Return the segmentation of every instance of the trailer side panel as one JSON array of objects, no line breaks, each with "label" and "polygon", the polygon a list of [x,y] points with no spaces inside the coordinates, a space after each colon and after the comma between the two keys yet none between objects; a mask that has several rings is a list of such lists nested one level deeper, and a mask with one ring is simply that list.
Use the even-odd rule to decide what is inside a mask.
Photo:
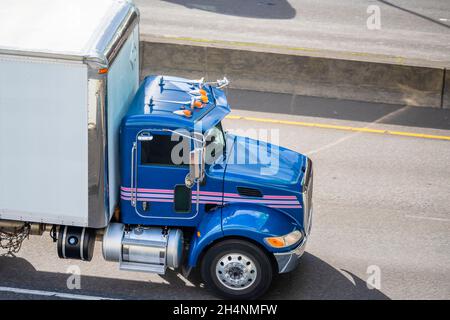
[{"label": "trailer side panel", "polygon": [[10,56],[0,55],[0,219],[6,219],[83,226],[88,225],[88,169],[87,126],[88,122],[87,99],[88,94],[87,75],[87,66],[79,62],[60,61],[48,59]]}]

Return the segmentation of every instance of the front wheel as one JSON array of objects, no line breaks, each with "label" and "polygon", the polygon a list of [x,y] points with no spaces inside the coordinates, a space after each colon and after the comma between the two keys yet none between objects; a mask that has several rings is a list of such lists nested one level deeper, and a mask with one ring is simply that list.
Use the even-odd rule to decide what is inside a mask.
[{"label": "front wheel", "polygon": [[202,261],[201,268],[202,277],[208,287],[224,298],[233,299],[256,299],[266,292],[271,283],[273,271],[271,263],[265,252],[255,245],[249,242],[241,240],[234,239],[232,240],[226,240],[215,245],[207,251]]}]

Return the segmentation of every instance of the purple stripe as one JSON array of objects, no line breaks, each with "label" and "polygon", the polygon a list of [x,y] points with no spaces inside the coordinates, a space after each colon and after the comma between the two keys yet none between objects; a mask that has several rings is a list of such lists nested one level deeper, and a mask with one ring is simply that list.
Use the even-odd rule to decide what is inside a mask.
[{"label": "purple stripe", "polygon": [[[137,193],[137,197],[154,198],[168,198],[173,199],[173,195],[163,194],[153,194]],[[201,194],[200,199],[207,200],[211,200],[222,201],[222,197],[214,197],[202,196]],[[131,193],[126,192],[122,192],[121,195],[127,197],[131,197],[132,195]],[[193,198],[196,199],[196,195],[192,195]],[[132,196],[136,196],[136,194],[132,194],[134,195]]]},{"label": "purple stripe", "polygon": [[[151,199],[153,203],[154,202],[167,202],[172,203],[173,201],[173,199]],[[146,198],[138,198],[135,200],[140,201],[147,201],[150,199]],[[127,197],[123,197],[122,195],[121,199],[124,200],[131,201],[131,198]]]},{"label": "purple stripe", "polygon": [[268,207],[275,208],[302,208],[302,206],[300,205],[268,205]]},{"label": "purple stripe", "polygon": [[[217,196],[222,197],[222,195],[229,198],[243,198],[243,197],[238,194],[234,193],[225,193],[209,191],[200,191],[200,195],[211,196]],[[297,196],[287,195],[264,195],[262,199],[273,200],[297,200]],[[173,190],[169,189],[152,189],[138,188],[137,191],[139,193],[151,193],[162,194],[160,193],[169,194],[173,194]],[[125,187],[121,187],[122,192],[127,192],[131,193],[132,189]],[[197,191],[193,191],[192,194],[197,194]],[[133,188],[133,191],[136,192],[136,188]]]},{"label": "purple stripe", "polygon": [[[214,197],[204,196],[200,195],[200,199],[209,200],[211,200],[222,201],[222,197]],[[197,195],[192,195],[192,197],[196,199]]]},{"label": "purple stripe", "polygon": [[[164,193],[173,193],[173,190],[167,189],[152,189],[138,188],[137,191],[140,192],[147,192]],[[136,188],[130,189],[132,188],[121,187],[121,190],[123,191],[132,192],[130,191],[136,192]]]},{"label": "purple stripe", "polygon": [[[245,199],[241,198],[237,199],[233,198],[225,198],[225,201],[232,202],[256,203],[270,204],[293,205],[299,205],[299,201],[283,200],[271,200],[249,199]],[[151,200],[159,198],[173,199],[173,195],[163,194],[149,194],[137,193],[136,197],[147,198]],[[212,197],[204,196],[200,195],[200,200],[222,201],[222,197]],[[131,198],[131,193],[122,192],[122,196]],[[197,195],[192,195],[192,199],[196,200]]]},{"label": "purple stripe", "polygon": [[[173,195],[169,194],[157,194],[139,193],[133,193],[133,196],[143,197],[154,198],[169,198],[173,199]],[[131,193],[126,192],[122,192],[121,195],[128,197],[131,197]]]},{"label": "purple stripe", "polygon": [[[299,203],[298,205],[277,203],[263,203],[268,205],[268,207],[275,208],[302,208],[302,207]],[[173,199],[157,198],[145,198],[139,197],[138,196],[137,201],[147,201],[152,200],[149,202],[158,202],[169,203],[173,202]],[[223,202],[219,201],[214,201],[202,199],[201,200],[200,198],[199,203],[204,204],[209,203],[216,204],[220,204]],[[121,198],[122,200],[131,201],[131,197],[122,196]],[[240,202],[257,203],[259,202],[238,201],[231,201],[234,202],[238,203]],[[192,200],[196,200],[194,197]]]},{"label": "purple stripe", "polygon": [[[148,202],[156,202],[171,203],[173,202],[172,198],[171,200],[165,199],[155,199],[141,198],[137,198],[137,201],[145,201],[152,200]],[[199,203],[202,204],[210,203],[213,204],[221,204],[221,202],[209,201],[204,201],[200,200]],[[127,201],[131,201],[131,198],[129,197],[121,197],[121,199]]]},{"label": "purple stripe", "polygon": [[247,199],[240,199],[228,198],[223,199],[227,202],[232,202],[251,203],[271,204],[290,205],[299,205],[299,202],[297,201],[293,201],[285,200],[287,201],[279,200],[267,200]]}]

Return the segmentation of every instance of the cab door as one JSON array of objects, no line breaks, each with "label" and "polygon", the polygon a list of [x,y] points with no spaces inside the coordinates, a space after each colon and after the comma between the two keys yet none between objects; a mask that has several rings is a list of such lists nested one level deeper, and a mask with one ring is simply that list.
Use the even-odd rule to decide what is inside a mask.
[{"label": "cab door", "polygon": [[[194,148],[193,140],[177,138],[170,132],[143,130],[137,136],[132,152],[132,162],[131,193],[131,206],[134,210],[137,217],[131,219],[134,224],[172,226],[197,226],[205,213],[214,214],[220,214],[223,201],[223,180],[225,164],[223,161],[212,165],[206,165],[205,176],[200,185],[194,184],[191,189],[186,187],[185,178],[189,171],[189,152]],[[197,202],[197,190],[198,192],[198,205]]]},{"label": "cab door", "polygon": [[189,151],[193,148],[194,144],[192,140],[174,135],[169,132],[161,132],[141,131],[137,137],[134,169],[134,183],[136,192],[133,196],[135,201],[135,210],[138,216],[143,219],[145,223],[157,225],[176,225],[195,226],[205,211],[205,206],[220,205],[222,201],[222,184],[216,179],[205,179],[205,183],[200,185],[199,205],[197,209],[197,184],[190,188],[185,186],[185,179],[189,171]]}]

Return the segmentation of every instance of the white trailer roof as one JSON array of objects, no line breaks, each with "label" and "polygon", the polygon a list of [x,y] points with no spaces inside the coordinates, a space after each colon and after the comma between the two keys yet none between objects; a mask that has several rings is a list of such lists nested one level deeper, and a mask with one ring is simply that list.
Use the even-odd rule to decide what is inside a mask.
[{"label": "white trailer roof", "polygon": [[131,6],[130,1],[122,0],[2,0],[0,7],[0,52],[11,51],[19,51],[66,55],[81,56],[94,55],[98,50],[99,42],[104,40],[105,32],[114,32],[118,30],[107,30],[114,20],[123,20],[122,13]]}]

